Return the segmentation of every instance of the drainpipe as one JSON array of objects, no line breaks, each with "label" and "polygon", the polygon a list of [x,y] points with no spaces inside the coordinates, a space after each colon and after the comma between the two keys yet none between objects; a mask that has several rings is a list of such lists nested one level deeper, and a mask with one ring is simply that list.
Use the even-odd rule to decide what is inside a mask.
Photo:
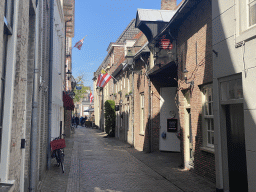
[{"label": "drainpipe", "polygon": [[148,85],[149,89],[148,94],[149,99],[148,100],[148,137],[149,151],[147,152],[151,153],[152,151],[152,141],[151,126],[151,84],[150,79],[148,75],[147,63],[143,60],[142,56],[140,56],[141,61],[145,64],[146,70],[146,76],[148,80]]},{"label": "drainpipe", "polygon": [[[134,129],[134,99],[135,95],[134,88],[134,72],[132,69],[132,94],[133,92],[132,96],[132,100],[133,104],[132,102],[133,111],[132,114],[133,112],[132,117],[132,128],[133,140],[132,143],[134,148],[135,146],[135,140],[134,136],[135,138]],[[133,65],[135,65],[134,62]]]},{"label": "drainpipe", "polygon": [[37,157],[38,151],[37,147],[39,146],[37,144],[38,140],[38,105],[39,77],[39,59],[38,55],[39,49],[39,37],[40,29],[39,31],[40,21],[40,3],[36,8],[36,17],[35,34],[36,32],[35,41],[35,57],[34,70],[33,91],[32,112],[31,138],[30,163],[30,184],[29,191],[32,192],[36,191],[37,185],[36,187],[36,183],[38,178],[38,169],[37,164],[38,166],[38,161]]},{"label": "drainpipe", "polygon": [[51,161],[51,150],[50,146],[51,136],[52,112],[52,75],[53,57],[53,38],[54,18],[54,0],[51,0],[50,3],[50,39],[49,56],[49,85],[48,105],[48,154],[47,156],[48,160],[47,164],[47,168],[50,169]]}]

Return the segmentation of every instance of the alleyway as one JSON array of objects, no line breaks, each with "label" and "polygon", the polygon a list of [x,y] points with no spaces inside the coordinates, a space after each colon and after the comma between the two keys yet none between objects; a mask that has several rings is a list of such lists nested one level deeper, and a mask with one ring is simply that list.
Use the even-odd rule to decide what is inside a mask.
[{"label": "alleyway", "polygon": [[[119,191],[121,192],[128,191],[133,192],[137,191],[144,192],[170,192],[195,191],[210,192],[215,191],[214,184],[192,173],[178,169],[176,159],[178,160],[180,154],[162,153],[156,153],[146,154],[129,147],[129,145],[119,141],[114,138],[104,138],[105,134],[99,130],[81,127],[79,127],[71,138],[67,139],[67,147],[65,150],[65,173],[61,174],[61,168],[53,166],[48,172],[42,183],[40,188],[42,192],[47,191],[55,191],[82,192],[86,191],[91,192],[115,192]],[[174,160],[169,161],[171,155]],[[52,165],[55,163],[53,159]]]}]

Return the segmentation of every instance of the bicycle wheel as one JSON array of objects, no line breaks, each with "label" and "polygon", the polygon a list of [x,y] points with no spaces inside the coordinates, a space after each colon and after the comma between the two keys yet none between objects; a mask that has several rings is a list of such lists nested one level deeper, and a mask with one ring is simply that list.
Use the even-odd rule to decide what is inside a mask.
[{"label": "bicycle wheel", "polygon": [[62,171],[63,174],[64,172],[64,165],[62,161],[60,163]]},{"label": "bicycle wheel", "polygon": [[62,173],[64,173],[64,152],[63,151],[59,149],[58,151],[59,163],[61,165]]}]

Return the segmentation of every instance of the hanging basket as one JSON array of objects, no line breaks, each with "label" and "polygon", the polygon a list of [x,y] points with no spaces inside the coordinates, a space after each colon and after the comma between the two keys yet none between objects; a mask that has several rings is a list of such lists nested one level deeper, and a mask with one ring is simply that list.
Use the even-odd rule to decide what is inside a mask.
[{"label": "hanging basket", "polygon": [[54,140],[50,142],[50,145],[52,150],[61,149],[66,147],[65,143],[65,139],[57,139],[59,140]]}]

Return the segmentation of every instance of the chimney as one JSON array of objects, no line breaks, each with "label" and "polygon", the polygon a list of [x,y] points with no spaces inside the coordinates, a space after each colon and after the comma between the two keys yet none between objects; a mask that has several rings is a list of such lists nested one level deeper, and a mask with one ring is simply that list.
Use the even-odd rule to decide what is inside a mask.
[{"label": "chimney", "polygon": [[175,10],[175,9],[177,5],[177,0],[161,0],[161,10]]}]

